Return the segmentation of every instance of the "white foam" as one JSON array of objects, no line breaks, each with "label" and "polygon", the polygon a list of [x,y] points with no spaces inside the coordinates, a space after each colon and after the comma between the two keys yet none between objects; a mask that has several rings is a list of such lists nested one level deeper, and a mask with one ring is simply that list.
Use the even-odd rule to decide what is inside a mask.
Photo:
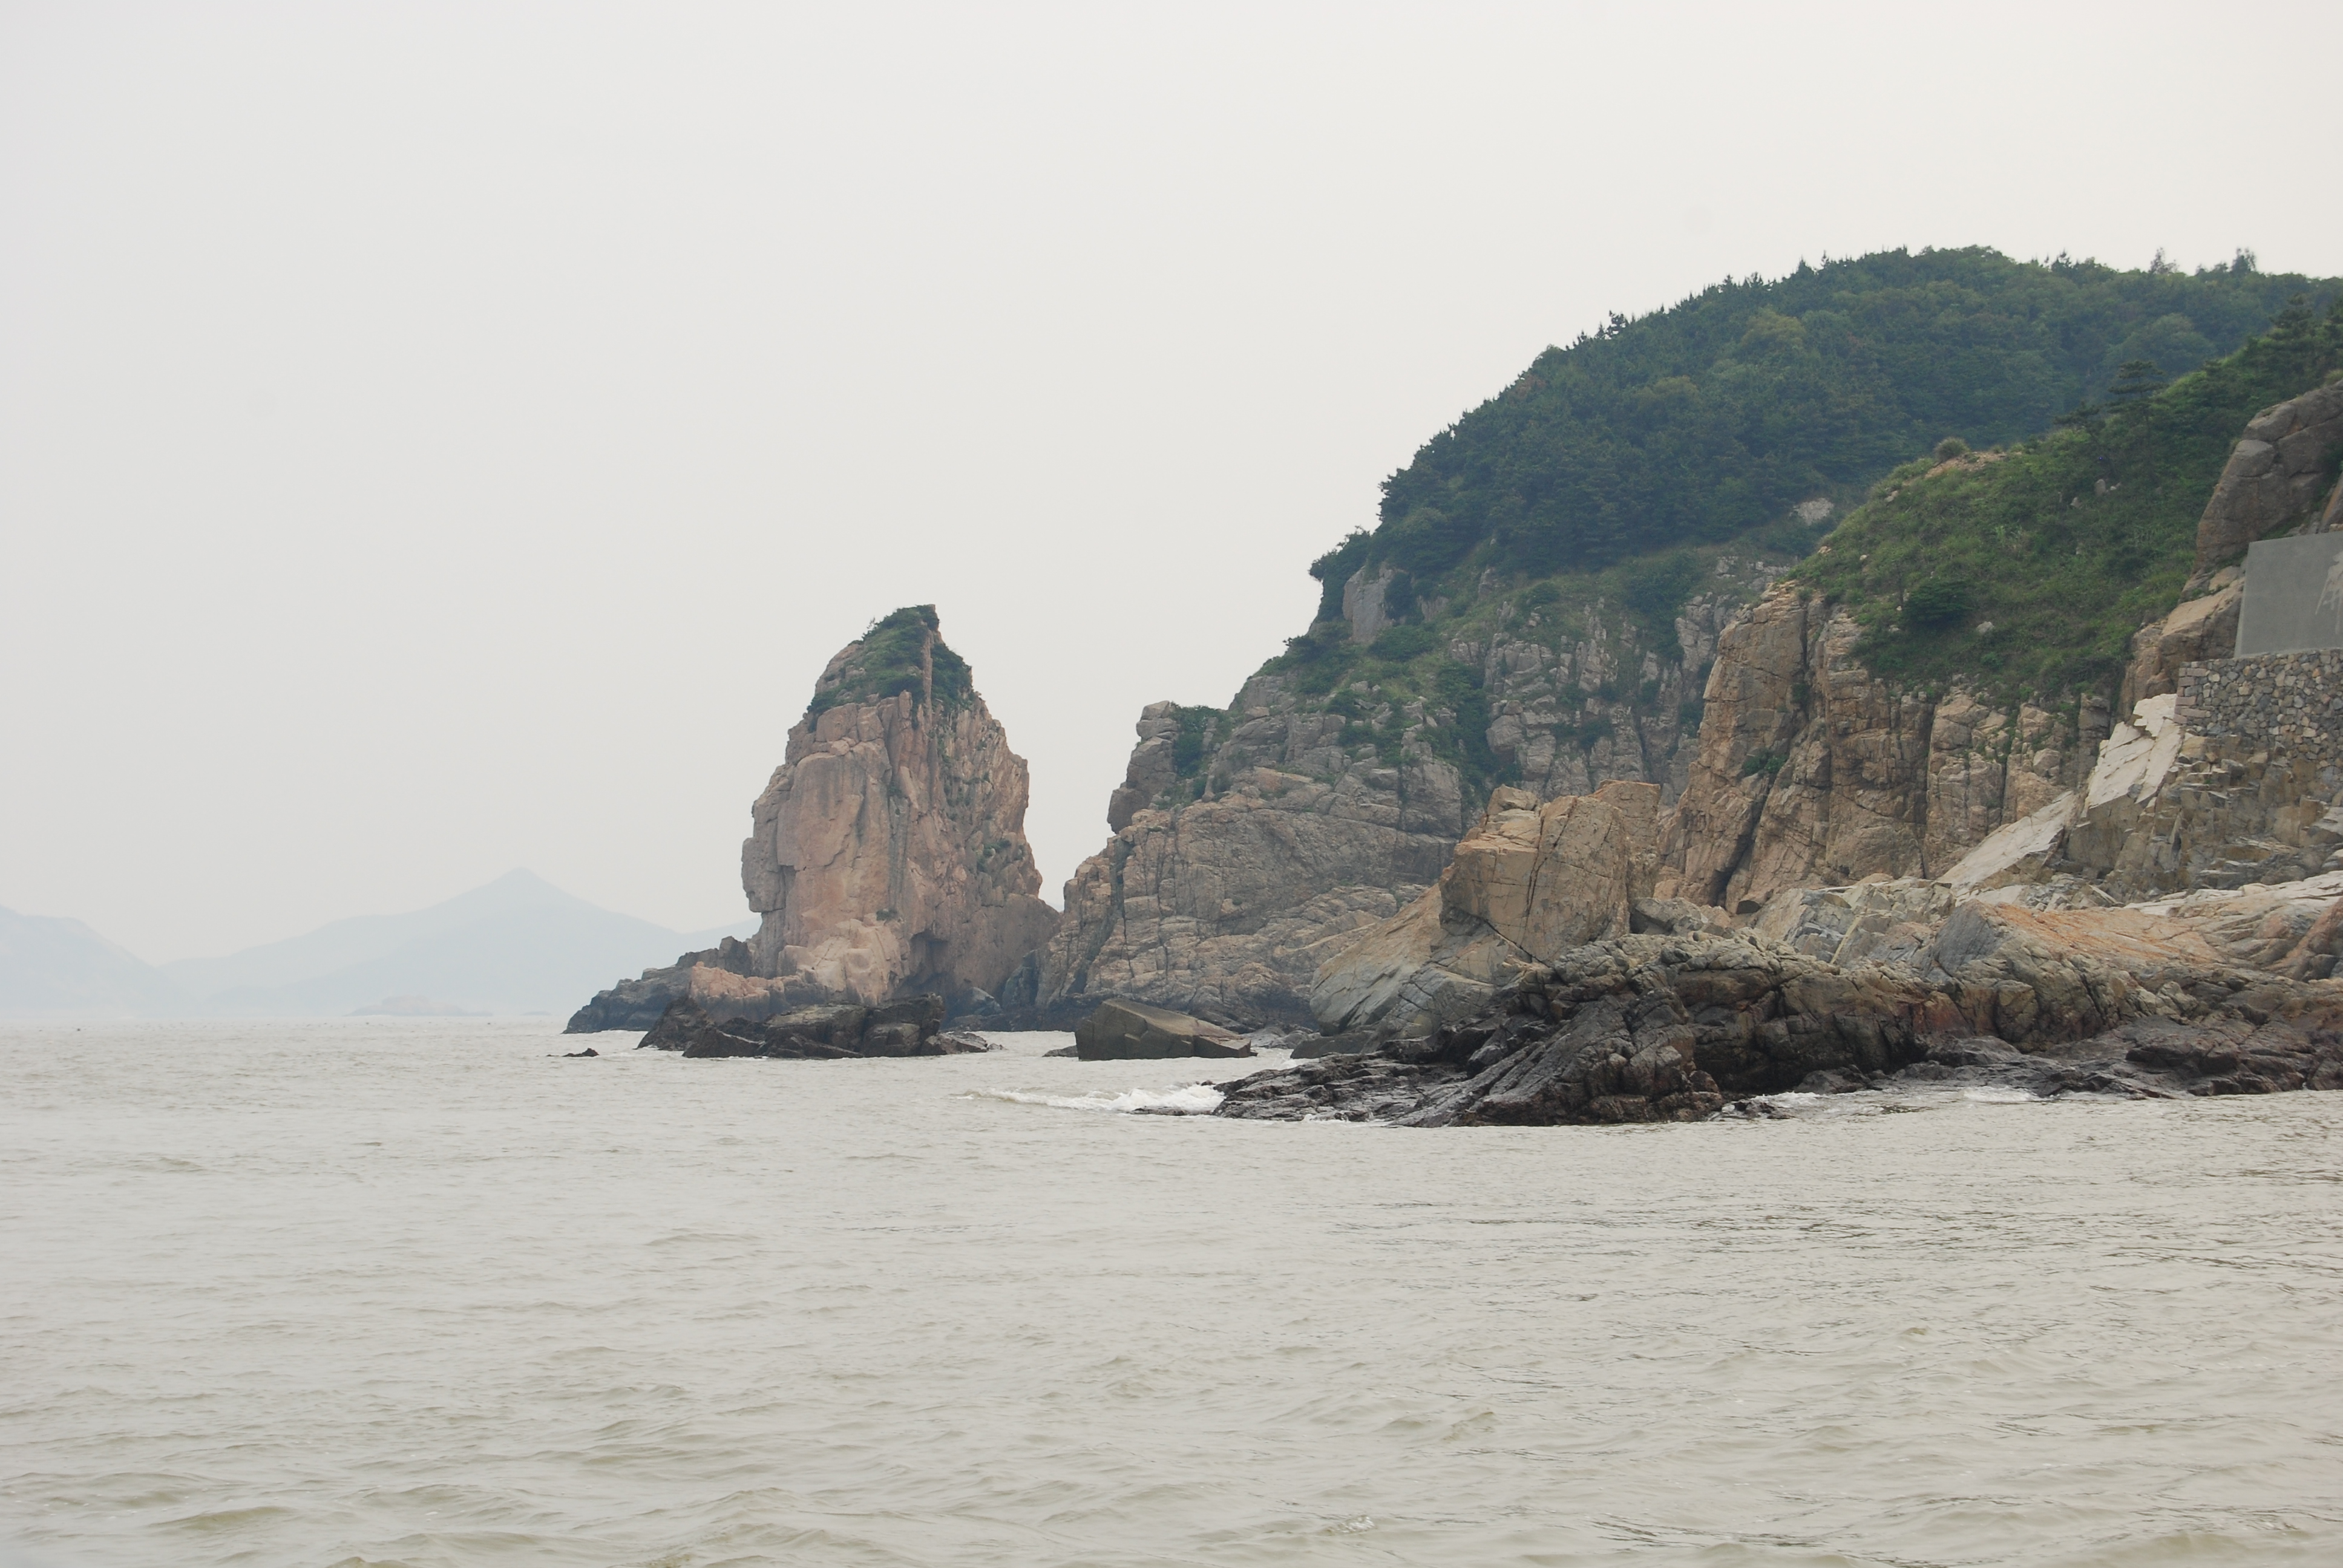
[{"label": "white foam", "polygon": [[1039,1105],[1057,1109],[1127,1113],[1179,1114],[1211,1114],[1225,1098],[1222,1090],[1209,1083],[1195,1083],[1165,1090],[1131,1089],[1118,1094],[1052,1095],[1001,1089],[976,1090],[970,1092],[970,1098],[990,1098],[1020,1104]]},{"label": "white foam", "polygon": [[2030,1092],[2020,1089],[1995,1087],[1980,1087],[1964,1091],[1963,1099],[1984,1103],[2007,1104],[2034,1102],[2039,1097]]}]

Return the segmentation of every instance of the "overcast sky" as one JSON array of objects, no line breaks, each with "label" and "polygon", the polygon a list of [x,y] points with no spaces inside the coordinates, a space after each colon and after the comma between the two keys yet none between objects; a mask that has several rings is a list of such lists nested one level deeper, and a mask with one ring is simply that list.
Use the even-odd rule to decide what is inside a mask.
[{"label": "overcast sky", "polygon": [[1307,561],[1373,516],[1378,481],[1550,343],[1735,276],[1886,246],[1966,246],[2201,265],[2254,246],[2266,268],[2343,273],[2325,93],[2343,41],[2343,5],[2262,4],[2247,26],[2203,5],[104,5],[0,7],[0,905],[81,918],[152,960],[223,951],[348,915],[423,906],[523,864],[589,900],[687,929],[741,915],[737,842],[823,660],[879,613],[930,600],[1034,777],[1030,827],[1050,896],[1105,836],[1103,812],[1146,701],[1219,704],[1311,614]]}]

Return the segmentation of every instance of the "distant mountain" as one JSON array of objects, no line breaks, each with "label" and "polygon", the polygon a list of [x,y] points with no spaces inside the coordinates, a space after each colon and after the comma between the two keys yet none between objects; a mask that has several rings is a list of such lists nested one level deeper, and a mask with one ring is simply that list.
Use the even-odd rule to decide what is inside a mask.
[{"label": "distant mountain", "polygon": [[172,1011],[186,1001],[173,980],[75,919],[25,915],[0,908],[0,1016],[115,1016]]},{"label": "distant mountain", "polygon": [[404,914],[347,918],[300,936],[218,958],[179,960],[162,967],[204,1013],[240,1015],[341,1015],[395,998],[429,997],[437,1004],[493,1012],[565,1011],[608,982],[610,975],[672,962],[679,952],[754,929],[750,919],[711,933],[686,934],[587,903],[522,869],[427,909]]},{"label": "distant mountain", "polygon": [[75,920],[0,912],[0,1015],[342,1016],[358,1010],[407,1013],[423,1000],[446,1012],[566,1012],[619,974],[672,962],[679,954],[754,930],[753,917],[709,931],[684,933],[591,905],[519,869],[495,881],[419,911],[339,920],[304,935],[226,955],[150,966]]}]

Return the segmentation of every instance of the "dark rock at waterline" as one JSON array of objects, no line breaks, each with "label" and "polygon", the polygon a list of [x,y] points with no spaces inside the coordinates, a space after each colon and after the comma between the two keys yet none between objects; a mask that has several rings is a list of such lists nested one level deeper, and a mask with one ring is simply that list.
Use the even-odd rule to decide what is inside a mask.
[{"label": "dark rock at waterline", "polygon": [[794,1060],[937,1056],[983,1051],[996,1048],[971,1032],[940,1030],[945,1008],[941,998],[930,995],[901,999],[875,1009],[840,1003],[804,1008],[759,1021],[713,1017],[689,995],[673,999],[638,1047],[673,1050],[690,1058],[740,1057]]},{"label": "dark rock at waterline", "polygon": [[1083,1060],[1150,1060],[1186,1057],[1250,1057],[1256,1054],[1249,1042],[1228,1030],[1177,1011],[1143,1003],[1117,1000],[1102,1004],[1076,1027],[1076,1054]]},{"label": "dark rock at waterline", "polygon": [[579,1051],[562,1053],[564,1059],[598,1058],[598,1052],[594,1049],[589,1047]]},{"label": "dark rock at waterline", "polygon": [[1299,1061],[1228,1085],[1218,1115],[1277,1120],[1328,1118],[1419,1125],[1607,1123],[1704,1119],[1736,1097],[1932,1085],[2009,1088],[2044,1098],[2066,1094],[2168,1097],[2343,1089],[2343,985],[2174,963],[2165,954],[2127,970],[2082,950],[1982,937],[1957,969],[1836,965],[1743,932],[1633,936],[1569,950],[1549,965],[1530,965],[1478,1015],[1421,1038]]},{"label": "dark rock at waterline", "polygon": [[715,948],[681,954],[674,965],[643,970],[639,978],[622,981],[597,994],[569,1018],[563,1032],[570,1034],[620,1030],[649,1030],[655,1027],[674,1000],[689,994],[692,970],[703,967],[745,976],[753,972],[752,954],[747,944],[728,936]]}]

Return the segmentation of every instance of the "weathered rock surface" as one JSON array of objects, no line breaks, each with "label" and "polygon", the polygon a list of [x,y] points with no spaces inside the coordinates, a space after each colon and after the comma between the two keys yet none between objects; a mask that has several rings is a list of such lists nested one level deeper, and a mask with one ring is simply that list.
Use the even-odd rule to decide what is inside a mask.
[{"label": "weathered rock surface", "polygon": [[[958,660],[940,641],[933,608],[922,606],[879,623],[882,632],[903,621],[916,641],[917,682],[905,689],[869,691],[885,681],[864,641],[848,645],[824,669],[807,716],[789,730],[786,759],[753,807],[754,830],[741,850],[744,889],[764,922],[751,943],[758,972],[793,997],[872,1002],[920,988],[950,994],[997,990],[1022,957],[1047,940],[1057,916],[1036,896],[1041,880],[1023,832],[1028,773]],[[940,690],[937,667],[956,668]]]},{"label": "weathered rock surface", "polygon": [[1102,1005],[1076,1027],[1075,1054],[1083,1060],[1146,1060],[1184,1057],[1250,1057],[1256,1054],[1248,1040],[1208,1022],[1170,1010],[1127,1000],[1112,1000]]},{"label": "weathered rock surface", "polygon": [[678,1051],[688,1057],[752,1057],[795,1060],[932,1056],[989,1050],[995,1048],[974,1033],[940,1030],[945,1006],[940,995],[909,996],[875,1007],[843,1004],[814,1005],[759,1020],[714,1016],[689,996],[676,999],[637,1047]]},{"label": "weathered rock surface", "polygon": [[2177,691],[2178,675],[2185,665],[2230,658],[2234,654],[2244,589],[2241,574],[2227,567],[2215,575],[2205,596],[2185,600],[2165,617],[2149,624],[2135,635],[2118,703],[2119,710],[2129,713],[2141,699]]},{"label": "weathered rock surface", "polygon": [[[1315,972],[1332,951],[1409,906],[1439,877],[1476,814],[1453,756],[1464,719],[1453,706],[1389,699],[1363,678],[1315,696],[1275,669],[1252,678],[1224,712],[1153,704],[1143,712],[1126,779],[1110,801],[1111,842],[1067,883],[1065,917],[1045,952],[1036,990],[1039,1015],[1061,1021],[1108,996],[1126,996],[1225,1020],[1306,1022]],[[1726,558],[1686,602],[1664,644],[1614,606],[1590,612],[1532,611],[1449,648],[1478,674],[1483,742],[1500,767],[1536,799],[1586,794],[1614,779],[1654,784],[1663,807],[1682,786],[1696,694],[1724,626],[1782,569],[1757,558]],[[1424,608],[1393,614],[1394,573],[1381,568],[1344,585],[1345,641],[1365,644]]]},{"label": "weathered rock surface", "polygon": [[1580,948],[1548,964],[1529,966],[1475,1018],[1368,1051],[1297,1062],[1230,1085],[1217,1113],[1235,1117],[1379,1121],[1415,1126],[1693,1121],[1716,1113],[1732,1096],[1923,1083],[2005,1083],[2036,1092],[2161,1096],[2343,1088],[2343,984],[2232,966],[2190,923],[2137,910],[2040,910],[1974,900],[1954,907],[1916,950],[1895,962],[1839,965],[1752,931],[1688,937],[1632,936]]},{"label": "weathered rock surface", "polygon": [[1501,787],[1435,886],[1394,917],[1333,953],[1315,977],[1310,1000],[1317,1023],[1328,1035],[1366,1031],[1371,1038],[1427,1031],[1436,1022],[1458,1020],[1480,1010],[1513,969],[1584,944],[1630,932],[1637,901],[1650,895],[1658,830],[1659,789],[1649,784],[1613,781],[1590,795],[1540,802],[1526,790]]},{"label": "weathered rock surface", "polygon": [[674,965],[644,970],[637,980],[624,980],[593,997],[568,1019],[564,1033],[652,1029],[677,998],[693,994],[693,971],[703,969],[742,978],[754,972],[754,958],[747,943],[727,937],[716,948],[683,954]]},{"label": "weathered rock surface", "polygon": [[742,883],[761,927],[747,945],[732,941],[602,991],[570,1019],[568,1031],[649,1027],[676,998],[688,996],[711,1015],[737,1020],[764,1020],[817,1002],[870,1004],[930,990],[980,1013],[1054,929],[1058,916],[1037,895],[1041,880],[1023,831],[1029,778],[957,655],[942,643],[932,606],[896,610],[829,661],[804,716],[789,732],[785,759],[752,807],[753,831],[742,847]]},{"label": "weathered rock surface", "polygon": [[2343,866],[2343,649],[2224,659],[2183,667],[2176,695],[2145,699],[2103,749],[2063,854],[2047,868],[2090,876],[2116,899],[2134,901],[2186,890],[2290,882]]},{"label": "weathered rock surface", "polygon": [[1940,876],[1997,830],[2039,811],[2083,780],[2097,740],[2109,729],[2104,707],[2061,716],[2026,703],[1995,709],[1957,689],[1936,700],[1877,681],[1854,657],[1862,630],[1850,614],[1783,584],[1725,629],[1710,678],[1698,748],[1663,840],[1656,891],[1747,914],[1784,888],[1849,882],[1869,874]]},{"label": "weathered rock surface", "polygon": [[2343,442],[2343,383],[2336,381],[2266,409],[2250,421],[2233,451],[2199,520],[2195,567],[2200,576],[2234,561],[2250,543],[2319,517],[2320,505],[2334,479],[2329,459]]}]

